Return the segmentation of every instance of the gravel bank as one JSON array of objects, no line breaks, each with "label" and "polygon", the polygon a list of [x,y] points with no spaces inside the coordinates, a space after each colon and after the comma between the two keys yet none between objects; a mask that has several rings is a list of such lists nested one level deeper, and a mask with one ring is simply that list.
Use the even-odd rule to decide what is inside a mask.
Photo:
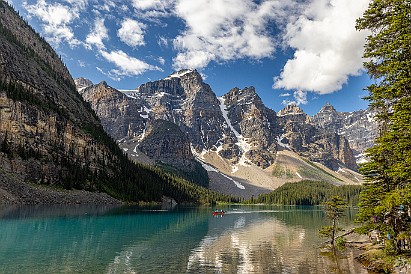
[{"label": "gravel bank", "polygon": [[24,183],[13,175],[13,176],[1,171],[0,172],[0,204],[121,204],[121,201],[117,200],[105,193],[90,192],[82,190],[61,190],[47,187]]}]

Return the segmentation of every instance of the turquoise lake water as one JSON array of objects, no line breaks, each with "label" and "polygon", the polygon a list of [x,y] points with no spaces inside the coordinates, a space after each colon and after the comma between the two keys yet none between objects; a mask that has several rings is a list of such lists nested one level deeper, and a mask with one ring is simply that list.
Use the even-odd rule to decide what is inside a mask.
[{"label": "turquoise lake water", "polygon": [[[83,206],[0,206],[0,273],[188,273],[366,273],[354,259],[354,255],[350,250],[337,261],[321,255],[318,246],[324,240],[318,237],[318,228],[327,223],[321,208],[309,207],[233,206],[224,208],[227,213],[222,217],[212,217],[213,208],[183,208],[171,210],[144,209],[135,207]],[[348,211],[348,216],[342,221],[342,225],[349,227],[355,212]]]}]

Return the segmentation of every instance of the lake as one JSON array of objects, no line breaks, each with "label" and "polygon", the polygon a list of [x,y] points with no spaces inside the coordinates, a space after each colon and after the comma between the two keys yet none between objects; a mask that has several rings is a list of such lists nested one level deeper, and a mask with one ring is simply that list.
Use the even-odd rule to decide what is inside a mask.
[{"label": "lake", "polygon": [[[212,217],[213,208],[206,207],[180,208],[172,210],[163,210],[134,207],[90,206],[0,206],[0,273],[181,273],[367,273],[354,259],[353,251],[348,251],[337,260],[321,255],[318,246],[324,239],[318,237],[318,228],[327,224],[323,211],[317,207],[235,206],[228,206],[223,208],[227,213],[221,217]],[[349,210],[346,217],[341,221],[342,226],[349,227],[356,211]]]}]

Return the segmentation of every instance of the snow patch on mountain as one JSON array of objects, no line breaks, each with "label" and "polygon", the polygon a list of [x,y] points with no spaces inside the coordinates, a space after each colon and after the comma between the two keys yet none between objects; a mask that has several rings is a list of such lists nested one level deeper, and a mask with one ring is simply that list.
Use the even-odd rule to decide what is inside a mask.
[{"label": "snow patch on mountain", "polygon": [[198,162],[200,162],[203,167],[206,171],[213,172],[215,172],[226,178],[234,183],[237,188],[244,190],[245,188],[243,185],[232,178],[221,172],[215,168],[210,165],[209,165],[202,160],[204,160],[204,156],[207,151],[205,150],[203,150],[201,154],[199,153],[190,145],[190,146],[192,153]]},{"label": "snow patch on mountain", "polygon": [[163,79],[166,80],[171,80],[173,78],[179,78],[185,75],[193,72],[193,70],[187,69],[185,70],[181,70],[177,72],[175,72],[167,77]]},{"label": "snow patch on mountain", "polygon": [[285,137],[284,133],[283,135],[277,137],[277,141],[278,145],[289,150],[292,150],[289,145],[282,142],[282,141]]},{"label": "snow patch on mountain", "polygon": [[[228,116],[228,112],[226,108],[225,101],[226,100],[222,97],[218,97],[218,99],[220,103],[220,108],[222,112],[224,118],[227,124],[236,137],[237,139],[236,145],[240,148],[242,155],[240,159],[238,164],[241,165],[246,166],[250,166],[247,162],[246,154],[251,148],[251,147],[247,142],[245,138],[233,127],[231,122]],[[234,168],[232,173],[236,172],[239,168],[236,169]]]}]

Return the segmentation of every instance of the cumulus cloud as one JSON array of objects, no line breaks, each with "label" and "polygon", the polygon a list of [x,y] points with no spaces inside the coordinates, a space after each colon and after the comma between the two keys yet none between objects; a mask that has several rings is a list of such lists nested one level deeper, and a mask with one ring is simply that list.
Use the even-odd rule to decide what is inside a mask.
[{"label": "cumulus cloud", "polygon": [[126,18],[121,24],[121,28],[119,29],[117,34],[121,41],[128,45],[132,47],[135,47],[145,45],[144,36],[144,30],[146,27],[146,25],[135,20],[128,18]]},{"label": "cumulus cloud", "polygon": [[112,75],[114,75],[118,78],[126,76],[135,76],[140,75],[146,71],[151,70],[155,70],[162,71],[161,68],[149,64],[136,58],[130,56],[121,50],[119,50],[108,52],[104,50],[100,50],[100,54],[108,61],[114,64],[117,68],[110,71]]},{"label": "cumulus cloud", "polygon": [[164,65],[165,63],[165,59],[162,57],[158,57],[157,60],[161,65]]},{"label": "cumulus cloud", "polygon": [[105,27],[104,22],[104,18],[96,18],[94,22],[94,26],[90,33],[87,35],[86,40],[87,45],[90,50],[92,45],[93,45],[100,49],[104,49],[105,47],[103,40],[105,40],[109,38],[108,33],[108,29]]},{"label": "cumulus cloud", "polygon": [[[95,1],[98,3],[94,6],[95,8],[95,9],[99,11],[103,11],[110,12],[112,8],[116,8],[119,6],[113,1],[109,0],[106,0],[102,1]],[[122,6],[120,6],[120,9],[122,9]],[[74,1],[76,0],[72,0]]]},{"label": "cumulus cloud", "polygon": [[292,95],[289,93],[282,93],[278,96],[283,97],[287,97]]},{"label": "cumulus cloud", "polygon": [[178,53],[174,60],[174,68],[178,69],[183,68],[202,68],[207,66],[211,61],[222,62],[245,58],[260,59],[266,57],[271,57],[275,51],[276,44],[268,29],[268,24],[279,18],[285,7],[289,5],[288,1],[264,1],[259,4],[251,0],[237,1],[239,0],[178,0],[175,7],[175,15],[181,18],[186,24],[186,30],[173,40],[173,44]]},{"label": "cumulus cloud", "polygon": [[170,8],[173,5],[174,1],[175,0],[132,0],[132,3],[133,7],[139,10],[166,10]]},{"label": "cumulus cloud", "polygon": [[79,16],[80,11],[86,8],[88,2],[84,0],[79,1],[67,0],[68,5],[60,3],[49,3],[44,0],[39,0],[33,4],[30,4],[26,1],[23,2],[23,6],[27,11],[29,16],[35,16],[40,20],[46,39],[56,45],[58,45],[65,40],[70,46],[75,46],[80,44],[80,41],[74,35],[71,25]]},{"label": "cumulus cloud", "polygon": [[307,92],[299,90],[298,90],[293,93],[294,100],[286,99],[282,101],[282,105],[288,105],[292,104],[299,105],[303,105],[308,103],[307,96]]},{"label": "cumulus cloud", "polygon": [[362,61],[363,46],[365,42],[366,32],[359,32],[355,30],[355,20],[360,17],[368,5],[369,0],[312,0],[305,8],[302,14],[294,21],[287,24],[284,42],[295,51],[293,59],[287,61],[279,77],[274,78],[274,88],[283,88],[288,90],[311,91],[321,94],[331,93],[340,89],[347,81],[349,76],[356,76],[362,73]]}]

